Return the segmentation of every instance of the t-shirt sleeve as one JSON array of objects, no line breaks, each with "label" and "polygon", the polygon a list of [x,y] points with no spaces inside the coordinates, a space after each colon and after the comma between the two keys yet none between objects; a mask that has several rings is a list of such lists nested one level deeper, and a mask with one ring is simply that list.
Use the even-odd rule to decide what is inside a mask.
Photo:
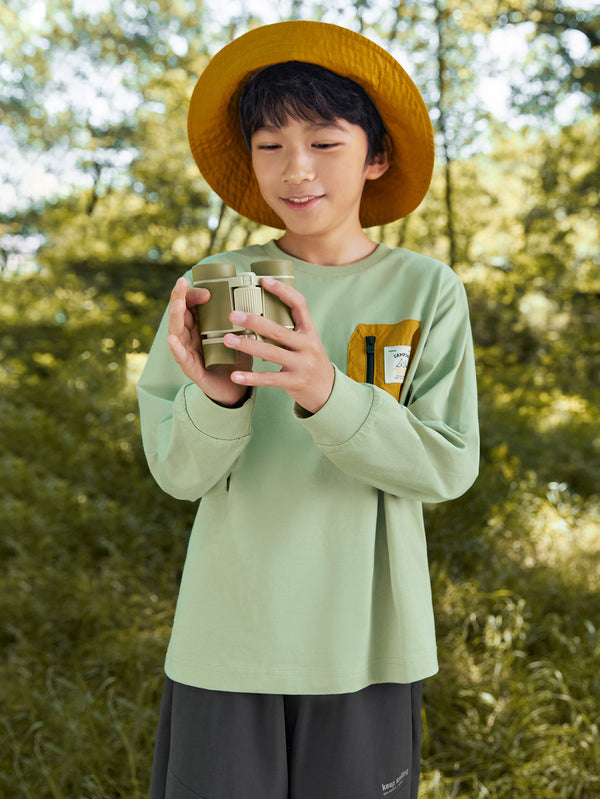
[{"label": "t-shirt sleeve", "polygon": [[476,380],[472,338],[465,292],[459,279],[449,280],[438,298],[432,321],[420,342],[416,365],[405,403],[400,403],[382,388],[355,381],[336,368],[334,387],[327,403],[313,416],[296,405],[293,412],[326,456],[341,469],[379,489],[399,497],[426,502],[436,502],[454,498],[465,492],[476,479],[479,465],[479,441]]},{"label": "t-shirt sleeve", "polygon": [[167,341],[169,314],[165,314],[155,338],[144,370],[137,386],[143,447],[151,473],[164,491],[179,499],[198,500],[226,476],[252,436],[252,418],[255,399],[251,395],[241,407],[227,408],[218,405],[205,395],[198,386],[188,380],[174,359]]}]

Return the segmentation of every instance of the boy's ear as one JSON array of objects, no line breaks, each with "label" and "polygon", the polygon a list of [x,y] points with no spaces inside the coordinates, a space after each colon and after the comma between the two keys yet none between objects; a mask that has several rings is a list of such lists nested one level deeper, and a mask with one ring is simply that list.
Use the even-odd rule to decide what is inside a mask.
[{"label": "boy's ear", "polygon": [[384,145],[385,149],[381,152],[376,154],[369,162],[366,169],[366,180],[374,180],[382,176],[388,169],[390,165],[391,153],[391,138],[386,133],[384,141]]}]

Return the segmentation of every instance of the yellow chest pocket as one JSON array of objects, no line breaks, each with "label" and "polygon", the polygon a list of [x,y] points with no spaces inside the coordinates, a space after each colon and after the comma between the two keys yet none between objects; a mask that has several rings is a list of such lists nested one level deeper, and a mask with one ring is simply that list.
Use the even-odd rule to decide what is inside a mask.
[{"label": "yellow chest pocket", "polygon": [[398,399],[413,356],[420,338],[420,322],[410,319],[394,324],[359,324],[352,335],[348,348],[347,371],[348,376],[357,381],[371,383],[383,389]]}]

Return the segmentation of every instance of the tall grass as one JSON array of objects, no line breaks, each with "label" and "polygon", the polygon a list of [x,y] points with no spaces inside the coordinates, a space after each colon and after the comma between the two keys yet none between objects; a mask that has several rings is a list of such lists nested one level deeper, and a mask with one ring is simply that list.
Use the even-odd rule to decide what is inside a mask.
[{"label": "tall grass", "polygon": [[[194,506],[164,497],[150,478],[141,451],[131,370],[139,353],[147,352],[162,306],[135,277],[123,276],[118,291],[105,289],[100,274],[93,282],[66,277],[58,288],[49,278],[14,279],[2,283],[0,350],[0,516],[1,620],[0,795],[15,799],[137,799],[146,795],[162,681],[162,665]],[[518,355],[500,372],[494,347],[479,348],[483,448],[481,478],[462,500],[427,509],[432,579],[437,613],[441,671],[425,687],[422,797],[580,799],[600,798],[599,677],[600,506],[598,500],[598,391],[584,373],[567,387],[544,361],[524,362]],[[167,296],[168,274],[156,295]]]}]

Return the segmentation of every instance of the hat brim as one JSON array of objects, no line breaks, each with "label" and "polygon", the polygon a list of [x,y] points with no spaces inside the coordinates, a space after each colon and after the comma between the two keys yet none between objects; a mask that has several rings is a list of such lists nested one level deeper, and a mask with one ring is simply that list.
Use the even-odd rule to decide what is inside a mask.
[{"label": "hat brim", "polygon": [[318,64],[353,80],[364,88],[376,105],[391,138],[392,149],[389,169],[379,179],[366,182],[360,208],[360,220],[363,227],[385,224],[406,216],[420,204],[430,184],[434,161],[433,129],[426,106],[415,84],[394,57],[366,37],[340,26],[312,21],[289,21],[261,27],[248,32],[225,47],[215,55],[201,75],[192,94],[188,117],[188,135],[192,154],[205,180],[226,204],[242,215],[261,224],[284,229],[283,222],[264,201],[253,173],[250,154],[241,130],[239,118],[239,99],[245,84],[256,71],[268,65],[293,60]]}]

